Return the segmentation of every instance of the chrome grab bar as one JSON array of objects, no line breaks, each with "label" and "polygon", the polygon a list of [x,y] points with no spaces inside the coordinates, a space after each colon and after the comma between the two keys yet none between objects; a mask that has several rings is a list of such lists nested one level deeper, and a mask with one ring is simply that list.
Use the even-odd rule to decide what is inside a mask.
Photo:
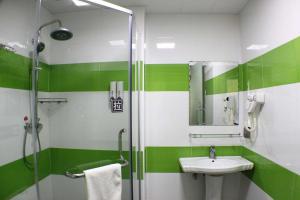
[{"label": "chrome grab bar", "polygon": [[[85,177],[85,174],[83,173],[72,173],[68,171],[66,171],[65,176],[66,176],[73,179]],[[127,160],[122,160],[125,162],[121,164],[121,167],[125,167],[129,165],[127,164],[129,164]]]},{"label": "chrome grab bar", "polygon": [[[124,158],[122,148],[122,134],[126,132],[126,128],[125,130],[124,128],[120,130],[118,134],[118,148],[120,159],[118,160],[121,165],[121,167],[125,167],[129,165],[129,162],[125,159]],[[84,177],[85,177],[85,174],[83,173],[72,173],[68,171],[65,172],[65,176],[66,176],[73,179]]]},{"label": "chrome grab bar", "polygon": [[189,136],[191,138],[230,138],[237,137],[241,137],[243,136],[239,133],[235,134],[236,133],[230,133],[226,134],[228,133],[224,134],[226,133],[210,134],[196,134],[190,133]]},{"label": "chrome grab bar", "polygon": [[118,134],[118,143],[119,151],[120,159],[123,160],[124,160],[122,148],[122,134],[126,132],[126,129],[124,128],[120,130]]}]

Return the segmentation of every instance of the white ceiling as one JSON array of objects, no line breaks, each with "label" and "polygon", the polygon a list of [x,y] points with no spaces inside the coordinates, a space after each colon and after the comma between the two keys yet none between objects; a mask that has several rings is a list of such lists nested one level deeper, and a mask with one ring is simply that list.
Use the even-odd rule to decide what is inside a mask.
[{"label": "white ceiling", "polygon": [[[121,6],[128,7],[141,6],[146,8],[147,13],[189,13],[222,14],[237,14],[241,11],[248,1],[249,0],[107,0],[110,2]],[[72,11],[76,11],[86,9],[92,9],[96,7],[78,7],[73,4],[72,0],[43,0],[43,6],[53,13],[59,13]]]}]

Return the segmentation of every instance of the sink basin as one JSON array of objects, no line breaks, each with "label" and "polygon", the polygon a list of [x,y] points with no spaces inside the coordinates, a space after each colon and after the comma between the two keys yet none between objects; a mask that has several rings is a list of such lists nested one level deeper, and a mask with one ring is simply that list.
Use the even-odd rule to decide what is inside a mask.
[{"label": "sink basin", "polygon": [[201,173],[209,175],[221,175],[229,173],[233,173],[252,169],[254,165],[253,163],[240,156],[220,156],[215,159],[211,159],[208,157],[193,157],[181,158],[179,159],[181,167],[184,172],[195,173]]}]

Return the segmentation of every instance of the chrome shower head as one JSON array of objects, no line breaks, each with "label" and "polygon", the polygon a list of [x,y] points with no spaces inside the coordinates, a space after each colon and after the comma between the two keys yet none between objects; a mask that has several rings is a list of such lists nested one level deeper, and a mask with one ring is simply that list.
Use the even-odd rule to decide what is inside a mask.
[{"label": "chrome shower head", "polygon": [[71,39],[73,37],[73,33],[68,29],[66,28],[60,27],[51,32],[50,36],[52,36],[50,37],[56,40],[63,41]]}]

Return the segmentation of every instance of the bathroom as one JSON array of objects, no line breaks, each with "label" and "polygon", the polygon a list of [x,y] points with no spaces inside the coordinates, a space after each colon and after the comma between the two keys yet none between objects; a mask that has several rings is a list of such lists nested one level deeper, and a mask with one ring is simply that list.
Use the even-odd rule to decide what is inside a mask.
[{"label": "bathroom", "polygon": [[[298,154],[300,150],[300,126],[298,115],[300,108],[300,55],[300,0],[290,0],[110,0],[0,0],[0,200],[230,200],[300,200],[300,161]],[[116,174],[110,179],[102,178],[111,172],[114,166]],[[113,186],[107,186],[115,179],[119,181]]]}]

